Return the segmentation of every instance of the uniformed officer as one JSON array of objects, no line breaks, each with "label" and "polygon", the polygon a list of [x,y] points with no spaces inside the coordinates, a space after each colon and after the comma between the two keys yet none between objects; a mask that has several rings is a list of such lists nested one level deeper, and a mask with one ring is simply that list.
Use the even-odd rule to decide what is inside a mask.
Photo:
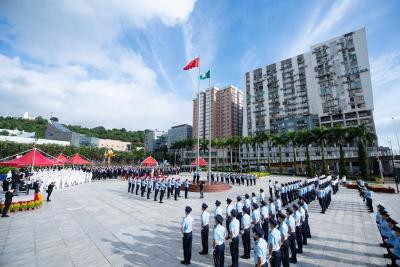
[{"label": "uniformed officer", "polygon": [[237,218],[237,212],[234,208],[230,213],[230,219],[229,229],[230,249],[232,260],[232,267],[237,267],[239,266],[238,262],[239,258],[239,240],[240,224],[238,219]]},{"label": "uniformed officer", "polygon": [[264,232],[260,226],[261,225],[257,225],[254,229],[254,234],[253,236],[255,241],[254,254],[254,258],[255,266],[260,267],[268,267],[267,256],[268,258],[268,245],[264,238],[263,239],[264,233]]},{"label": "uniformed officer", "polygon": [[131,191],[132,183],[132,179],[130,176],[128,179],[128,193],[132,192]]},{"label": "uniformed officer", "polygon": [[150,178],[146,181],[147,185],[147,199],[150,199],[150,194],[152,190],[153,186],[153,182],[150,180]]},{"label": "uniformed officer", "polygon": [[259,207],[257,203],[253,203],[252,206],[253,210],[252,211],[252,222],[254,228],[256,225],[260,225],[261,217]]},{"label": "uniformed officer", "polygon": [[141,183],[141,197],[144,197],[145,189],[146,191],[147,180],[144,178],[142,178]]},{"label": "uniformed officer", "polygon": [[161,184],[158,178],[157,180],[155,180],[154,186],[155,186],[154,201],[157,201],[158,194],[160,190],[160,189]]},{"label": "uniformed officer", "polygon": [[281,234],[277,227],[278,224],[276,220],[270,218],[269,222],[270,224],[269,226],[271,230],[268,237],[268,244],[270,260],[270,266],[273,267],[280,267],[281,265],[281,253],[280,249],[281,243]]},{"label": "uniformed officer", "polygon": [[213,254],[215,267],[223,267],[224,265],[224,256],[225,246],[224,242],[226,237],[227,237],[227,233],[226,229],[222,224],[224,219],[223,219],[222,215],[218,214],[215,216],[215,220],[213,244],[214,253]]},{"label": "uniformed officer", "polygon": [[286,209],[287,213],[287,217],[285,221],[288,226],[289,238],[289,245],[291,253],[290,263],[297,263],[297,259],[296,240],[296,231],[295,220],[293,217],[293,213],[294,213],[292,208],[289,207]]},{"label": "uniformed officer", "polygon": [[180,263],[187,265],[189,265],[191,260],[192,240],[193,223],[193,219],[191,215],[190,214],[192,210],[192,208],[186,205],[185,210],[185,216],[182,221],[181,230],[183,237],[183,246],[184,260]]},{"label": "uniformed officer", "polygon": [[287,224],[285,222],[286,216],[283,212],[279,212],[278,214],[279,226],[279,230],[281,234],[281,243],[282,243],[281,247],[281,251],[282,263],[283,267],[289,267],[289,251],[288,236],[289,238],[288,228]]},{"label": "uniformed officer", "polygon": [[172,187],[171,186],[172,184],[170,179],[168,179],[167,184],[167,199],[169,199],[171,194],[171,189]]},{"label": "uniformed officer", "polygon": [[183,182],[185,193],[185,199],[189,198],[188,197],[189,182],[187,178],[184,183]]},{"label": "uniformed officer", "polygon": [[296,204],[293,204],[293,208],[294,212],[293,217],[295,219],[296,231],[296,238],[297,248],[297,253],[303,254],[302,246],[303,248],[302,231],[301,232],[302,217],[299,208],[300,207]]},{"label": "uniformed officer", "polygon": [[249,213],[250,215],[250,210],[247,206],[243,207],[243,212],[244,212],[241,223],[241,232],[243,245],[244,251],[244,255],[241,256],[241,258],[245,259],[249,259],[250,257],[250,231],[251,219]]},{"label": "uniformed officer", "polygon": [[245,197],[244,206],[248,208],[250,211],[251,206],[251,202],[250,197],[246,192]]},{"label": "uniformed officer", "polygon": [[135,194],[138,195],[138,193],[140,186],[140,182],[142,182],[138,179],[140,178],[136,178],[135,180],[136,186],[136,190]]},{"label": "uniformed officer", "polygon": [[243,214],[243,206],[242,199],[239,195],[237,198],[236,209],[238,216],[237,214],[237,218],[239,221],[240,225],[240,229],[242,228],[241,225],[242,227],[241,221]]},{"label": "uniformed officer", "polygon": [[265,200],[265,194],[263,189],[261,187],[260,192],[260,197],[259,198],[260,202]]},{"label": "uniformed officer", "polygon": [[201,224],[201,233],[202,247],[202,251],[198,253],[201,255],[207,255],[208,253],[208,246],[209,226],[209,219],[210,215],[208,211],[206,210],[208,207],[208,205],[204,203],[202,205]]},{"label": "uniformed officer", "polygon": [[269,207],[269,217],[275,219],[276,219],[276,210],[273,198],[270,197],[269,200],[270,203],[268,209]]},{"label": "uniformed officer", "polygon": [[163,203],[163,201],[162,201],[164,197],[167,186],[165,180],[163,179],[160,184],[160,198],[159,203]]},{"label": "uniformed officer", "polygon": [[179,187],[180,186],[179,183],[178,179],[176,179],[174,185],[174,200],[177,200]]},{"label": "uniformed officer", "polygon": [[261,204],[261,208],[260,212],[261,216],[262,228],[264,232],[264,239],[267,240],[268,238],[268,234],[269,216],[269,212],[268,207],[265,201],[263,199],[260,204]]},{"label": "uniformed officer", "polygon": [[223,214],[221,206],[220,208],[221,202],[218,200],[216,200],[215,205],[216,206],[214,212],[214,216],[215,218],[217,214],[218,216],[218,214],[222,216]]},{"label": "uniformed officer", "polygon": [[226,200],[227,204],[226,211],[226,228],[229,229],[229,226],[231,219],[230,215],[232,210],[233,210],[232,199],[228,198]]},{"label": "uniformed officer", "polygon": [[309,217],[308,208],[308,206],[304,198],[300,198],[299,205],[304,209],[305,213],[305,219],[304,223],[305,231],[307,238],[311,238],[311,233],[308,221]]}]

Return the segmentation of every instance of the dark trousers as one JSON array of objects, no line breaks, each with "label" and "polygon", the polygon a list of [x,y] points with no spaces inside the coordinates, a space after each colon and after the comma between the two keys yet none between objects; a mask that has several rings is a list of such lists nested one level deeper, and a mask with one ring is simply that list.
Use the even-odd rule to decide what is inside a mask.
[{"label": "dark trousers", "polygon": [[131,183],[128,183],[128,194],[130,192],[131,188]]},{"label": "dark trousers", "polygon": [[320,203],[322,213],[325,213],[325,206],[324,201],[321,197],[319,200],[319,205]]},{"label": "dark trousers", "polygon": [[367,204],[368,207],[371,212],[373,212],[373,210],[372,199],[370,198],[366,198]]},{"label": "dark trousers", "polygon": [[150,199],[150,196],[151,190],[152,189],[148,188],[147,193],[147,199]]},{"label": "dark trousers", "polygon": [[4,207],[2,212],[2,216],[6,216],[8,212],[9,208],[11,204],[11,202],[5,202]]},{"label": "dark trousers", "polygon": [[250,228],[246,229],[245,229],[243,234],[242,235],[242,239],[244,251],[244,255],[246,258],[250,258]]},{"label": "dark trousers", "polygon": [[159,202],[161,203],[163,199],[165,192],[165,190],[161,190],[160,193],[160,198]]},{"label": "dark trousers", "polygon": [[174,197],[175,200],[177,200],[178,194],[178,190],[179,189],[175,188]]},{"label": "dark trousers", "polygon": [[134,194],[138,195],[139,187],[139,185],[136,185],[136,193]]},{"label": "dark trousers", "polygon": [[308,221],[308,217],[310,216],[306,215],[305,223],[305,227],[307,238],[311,238],[311,233]]},{"label": "dark trousers", "polygon": [[268,220],[266,219],[264,219],[264,221],[262,225],[262,228],[264,232],[264,239],[267,240],[268,240],[268,232],[269,234],[268,229]]},{"label": "dark trousers", "polygon": [[269,188],[270,197],[273,197],[272,190],[272,188]]},{"label": "dark trousers", "polygon": [[155,201],[157,201],[157,197],[159,192],[159,189],[155,189],[154,200]]},{"label": "dark trousers", "polygon": [[270,259],[270,266],[273,267],[280,267],[281,265],[281,253],[278,249],[278,251],[273,251],[272,256]]},{"label": "dark trousers", "polygon": [[171,192],[171,188],[166,189],[168,190],[167,193],[167,197],[169,200]]},{"label": "dark trousers", "polygon": [[141,197],[143,197],[146,189],[146,187],[142,187],[141,192]]},{"label": "dark trousers", "polygon": [[49,189],[47,196],[47,201],[51,200],[50,199],[51,193],[52,195],[52,190],[50,191]]},{"label": "dark trousers", "polygon": [[230,243],[230,251],[232,259],[232,267],[237,267],[240,265],[238,264],[239,258],[239,237],[234,237]]},{"label": "dark trousers", "polygon": [[301,226],[296,226],[296,241],[299,254],[300,253],[304,252],[303,251],[302,249],[303,245],[302,240],[302,235]]},{"label": "dark trousers", "polygon": [[223,244],[216,246],[214,252],[214,266],[217,267],[223,267],[224,265],[224,255],[225,245]]},{"label": "dark trousers", "polygon": [[302,241],[303,245],[307,245],[307,235],[306,228],[306,224],[304,221],[303,224],[301,226],[302,237]]},{"label": "dark trousers", "polygon": [[208,225],[204,226],[201,230],[201,235],[202,247],[203,249],[202,248],[202,253],[207,253],[208,255],[208,244],[209,230],[209,226]]},{"label": "dark trousers", "polygon": [[185,187],[185,199],[189,198],[188,197],[188,187]]},{"label": "dark trousers", "polygon": [[191,259],[192,243],[192,232],[188,233],[184,233],[183,240],[183,244],[184,262],[186,263],[190,263]]},{"label": "dark trousers", "polygon": [[281,253],[282,263],[283,267],[289,267],[289,244],[288,240],[285,240],[282,245],[281,248]]},{"label": "dark trousers", "polygon": [[291,257],[292,261],[297,262],[297,258],[296,243],[296,235],[297,234],[293,233],[289,236],[289,245],[291,253]]},{"label": "dark trousers", "polygon": [[131,193],[133,194],[135,186],[136,185],[132,183],[131,188]]}]

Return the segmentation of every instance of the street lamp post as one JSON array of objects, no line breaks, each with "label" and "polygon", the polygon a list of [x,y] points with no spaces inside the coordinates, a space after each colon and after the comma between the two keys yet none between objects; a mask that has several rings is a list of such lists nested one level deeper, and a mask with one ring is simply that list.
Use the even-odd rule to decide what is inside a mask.
[{"label": "street lamp post", "polygon": [[398,137],[396,125],[394,119],[394,117],[392,117],[392,120],[395,132],[397,144],[398,146],[398,153],[400,153],[400,145]]},{"label": "street lamp post", "polygon": [[393,173],[396,185],[397,191],[398,194],[399,192],[398,182],[397,180],[395,167],[394,162],[394,155],[391,141],[389,139],[388,143],[389,142],[391,150],[392,159],[392,163]]}]

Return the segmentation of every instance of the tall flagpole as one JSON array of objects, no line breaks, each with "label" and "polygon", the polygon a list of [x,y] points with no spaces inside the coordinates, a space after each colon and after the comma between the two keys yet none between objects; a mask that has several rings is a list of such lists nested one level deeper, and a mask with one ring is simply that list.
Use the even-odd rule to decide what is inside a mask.
[{"label": "tall flagpole", "polygon": [[208,81],[209,79],[209,85],[208,87],[210,91],[210,95],[209,112],[209,169],[208,167],[209,171],[210,175],[211,175],[212,167],[211,147],[212,135],[212,97],[213,91],[211,88],[211,69],[209,69],[210,75]]},{"label": "tall flagpole", "polygon": [[196,168],[198,174],[199,172],[199,159],[200,155],[199,154],[200,136],[200,56],[199,54],[199,58],[198,75],[197,77],[198,81],[198,114],[197,131],[197,164]]}]

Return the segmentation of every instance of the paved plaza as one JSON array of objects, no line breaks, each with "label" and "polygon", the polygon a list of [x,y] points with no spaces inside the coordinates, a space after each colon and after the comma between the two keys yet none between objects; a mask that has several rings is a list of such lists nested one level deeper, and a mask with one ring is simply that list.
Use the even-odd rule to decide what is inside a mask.
[{"label": "paved plaza", "polygon": [[[224,211],[227,196],[235,200],[237,195],[254,192],[258,193],[261,187],[267,189],[267,179],[263,178],[253,187],[234,186],[229,192],[213,193],[206,193],[204,199],[199,199],[199,193],[189,193],[189,199],[182,198],[177,201],[165,199],[164,205],[127,193],[127,182],[116,180],[101,181],[69,188],[53,192],[52,203],[45,203],[40,210],[11,214],[11,218],[0,218],[0,266],[177,266],[183,266],[179,263],[183,259],[181,234],[179,229],[185,206],[190,205],[193,209],[192,215],[195,219],[192,258],[192,266],[213,266],[212,255],[200,256],[201,244],[199,227],[202,202],[207,202],[210,213],[214,208],[214,203],[217,198],[222,202]],[[386,251],[378,245],[381,241],[375,221],[375,214],[368,212],[357,190],[350,190],[340,187],[338,194],[334,195],[331,205],[326,214],[321,214],[317,200],[310,205],[310,222],[312,237],[304,248],[304,253],[298,256],[298,263],[290,266],[383,266],[390,261],[384,259],[383,255]],[[399,194],[374,194],[374,198],[385,205],[388,211],[396,220],[400,220]],[[231,263],[229,249],[226,245],[225,255],[226,267]],[[253,260],[240,260],[240,266],[254,266]],[[272,176],[271,180],[288,181],[294,178]],[[242,255],[242,244],[240,240],[240,255]],[[210,243],[213,234],[210,230]]]}]

